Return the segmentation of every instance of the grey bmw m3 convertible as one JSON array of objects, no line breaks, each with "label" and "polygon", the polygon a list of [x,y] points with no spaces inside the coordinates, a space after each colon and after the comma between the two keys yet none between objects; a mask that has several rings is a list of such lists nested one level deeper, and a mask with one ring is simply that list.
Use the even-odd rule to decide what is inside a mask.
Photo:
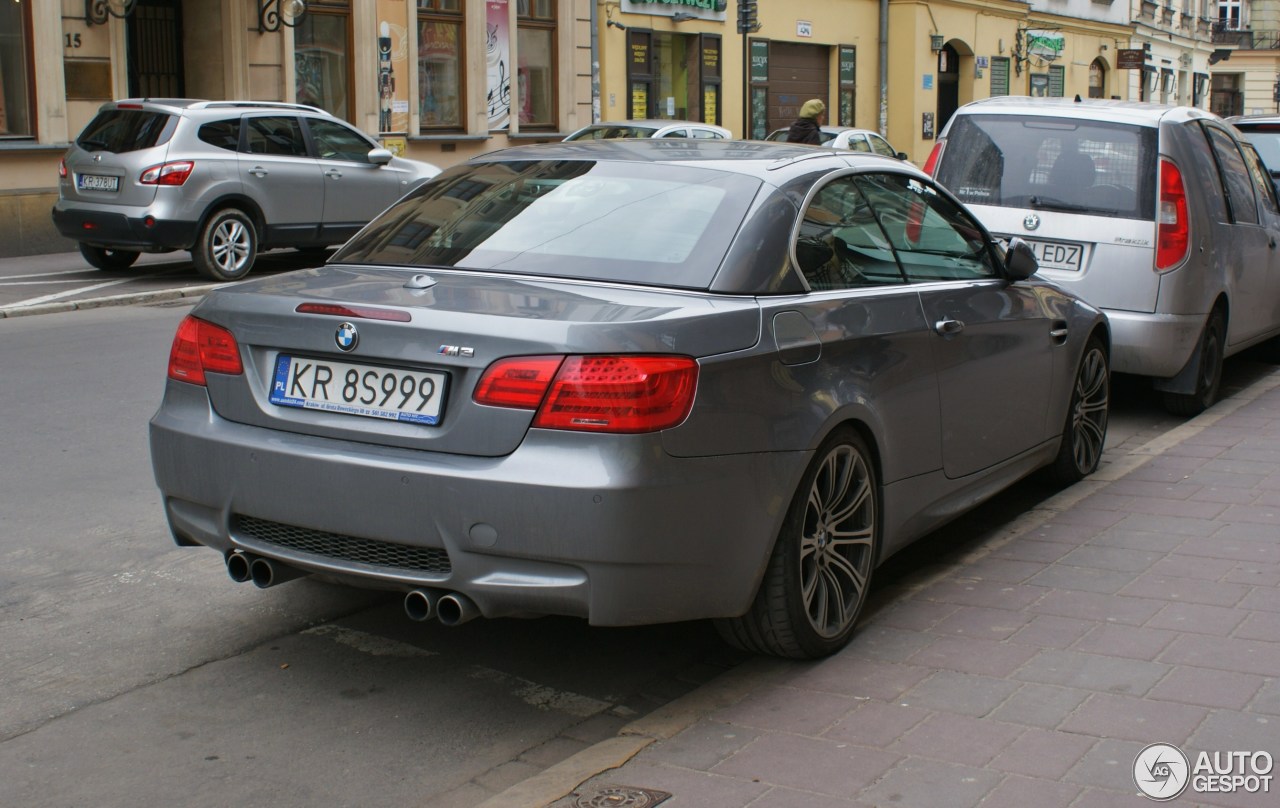
[{"label": "grey bmw m3 convertible", "polygon": [[1035,276],[1036,260],[1023,242],[997,243],[951,194],[908,164],[883,157],[759,142],[642,140],[527,146],[491,153],[447,170],[373,220],[323,267],[225,287],[203,299],[177,329],[162,404],[149,425],[154,470],[175,541],[219,550],[233,579],[268,586],[302,575],[401,592],[410,618],[456,624],[474,617],[573,615],[607,626],[713,618],[726,640],[748,650],[800,658],[830,654],[849,641],[876,565],[911,541],[1039,468],[1066,484],[1094,471],[1103,452],[1109,401],[1108,322],[1097,310]]}]

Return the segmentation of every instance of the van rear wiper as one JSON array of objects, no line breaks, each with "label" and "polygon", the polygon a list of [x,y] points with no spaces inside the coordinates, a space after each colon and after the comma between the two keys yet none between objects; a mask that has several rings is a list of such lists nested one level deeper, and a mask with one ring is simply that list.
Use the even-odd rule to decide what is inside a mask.
[{"label": "van rear wiper", "polygon": [[1053,198],[1049,198],[1038,196],[1031,196],[1028,201],[1031,207],[1038,209],[1048,209],[1066,212],[1072,212],[1091,213],[1098,212],[1098,209],[1094,207],[1069,203]]}]

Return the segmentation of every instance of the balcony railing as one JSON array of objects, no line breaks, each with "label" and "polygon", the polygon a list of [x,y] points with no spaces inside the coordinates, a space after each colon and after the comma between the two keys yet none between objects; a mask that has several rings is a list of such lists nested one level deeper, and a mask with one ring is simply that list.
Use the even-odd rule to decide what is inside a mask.
[{"label": "balcony railing", "polygon": [[1212,43],[1216,45],[1232,45],[1244,49],[1254,49],[1254,32],[1247,28],[1238,29],[1228,28],[1223,22],[1215,22],[1212,28]]}]

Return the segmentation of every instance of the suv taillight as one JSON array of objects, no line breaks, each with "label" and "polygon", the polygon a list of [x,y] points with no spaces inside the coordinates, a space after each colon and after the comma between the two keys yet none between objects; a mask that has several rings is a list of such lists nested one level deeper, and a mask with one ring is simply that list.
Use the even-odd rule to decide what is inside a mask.
[{"label": "suv taillight", "polygon": [[68,172],[65,161],[64,157],[60,162],[58,173],[60,178],[65,179],[68,177]]},{"label": "suv taillight", "polygon": [[1185,188],[1181,172],[1173,162],[1165,157],[1160,159],[1160,196],[1157,223],[1157,247],[1155,267],[1157,271],[1166,271],[1175,267],[1185,259],[1190,247],[1189,220]]},{"label": "suv taillight", "polygon": [[168,368],[169,378],[202,386],[206,384],[206,372],[240,375],[243,371],[237,343],[230,331],[192,316],[186,316],[179,326],[172,345]]},{"label": "suv taillight", "polygon": [[935,176],[935,170],[939,159],[945,146],[945,140],[938,140],[932,149],[923,167],[923,171],[932,177]]},{"label": "suv taillight", "polygon": [[139,178],[141,184],[169,186],[179,186],[183,185],[194,169],[194,161],[175,161],[149,167],[142,172]]},{"label": "suv taillight", "polygon": [[487,368],[476,388],[474,399],[479,404],[537,410],[532,426],[541,428],[616,433],[645,433],[673,427],[684,420],[693,404],[698,372],[697,363],[690,357],[653,355],[610,355],[602,356],[540,356],[505,358]]}]

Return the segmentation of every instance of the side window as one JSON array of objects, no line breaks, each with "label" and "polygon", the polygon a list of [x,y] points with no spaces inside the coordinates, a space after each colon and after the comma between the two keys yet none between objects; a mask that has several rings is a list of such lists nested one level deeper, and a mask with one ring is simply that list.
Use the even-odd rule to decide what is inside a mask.
[{"label": "side window", "polygon": [[870,203],[880,224],[895,250],[909,282],[928,282],[993,278],[998,276],[987,241],[981,229],[968,214],[941,194],[934,186],[920,179],[900,174],[868,174],[857,176],[856,182]]},{"label": "side window", "polygon": [[1242,151],[1247,165],[1258,189],[1258,196],[1264,206],[1273,213],[1280,213],[1280,201],[1277,200],[1275,184],[1270,174],[1264,165],[1259,154],[1253,145],[1249,143],[1241,143]]},{"label": "side window", "polygon": [[864,195],[857,189],[853,176],[843,176],[830,182],[814,195],[805,211],[795,245],[796,260],[811,289],[817,290],[846,289],[890,284],[901,285],[905,280],[888,239],[880,228]]},{"label": "side window", "polygon": [[253,154],[293,156],[306,156],[306,149],[298,119],[294,116],[265,116],[246,118],[243,125],[246,125],[246,150]]},{"label": "side window", "polygon": [[848,142],[850,150],[857,152],[867,152],[871,151],[865,136],[861,134],[856,134],[849,137]]},{"label": "side window", "polygon": [[868,137],[871,143],[872,149],[876,154],[896,158],[897,154],[886,140],[876,135],[869,135]]},{"label": "side window", "polygon": [[663,138],[687,138],[688,134],[686,130],[682,129],[676,129],[665,133],[667,134],[662,135]]},{"label": "side window", "polygon": [[308,118],[307,122],[318,157],[328,160],[340,160],[365,163],[369,162],[368,154],[374,146],[365,138],[344,125],[324,119]]},{"label": "side window", "polygon": [[1233,139],[1223,130],[1215,126],[1205,125],[1205,129],[1217,159],[1227,193],[1232,221],[1237,223],[1258,224],[1258,217],[1256,203],[1248,169]]},{"label": "side window", "polygon": [[723,139],[722,135],[712,130],[696,129],[692,133],[694,139]]},{"label": "side window", "polygon": [[237,151],[239,147],[240,127],[240,117],[202,124],[198,129],[197,136],[200,140],[216,147],[233,151]]}]

